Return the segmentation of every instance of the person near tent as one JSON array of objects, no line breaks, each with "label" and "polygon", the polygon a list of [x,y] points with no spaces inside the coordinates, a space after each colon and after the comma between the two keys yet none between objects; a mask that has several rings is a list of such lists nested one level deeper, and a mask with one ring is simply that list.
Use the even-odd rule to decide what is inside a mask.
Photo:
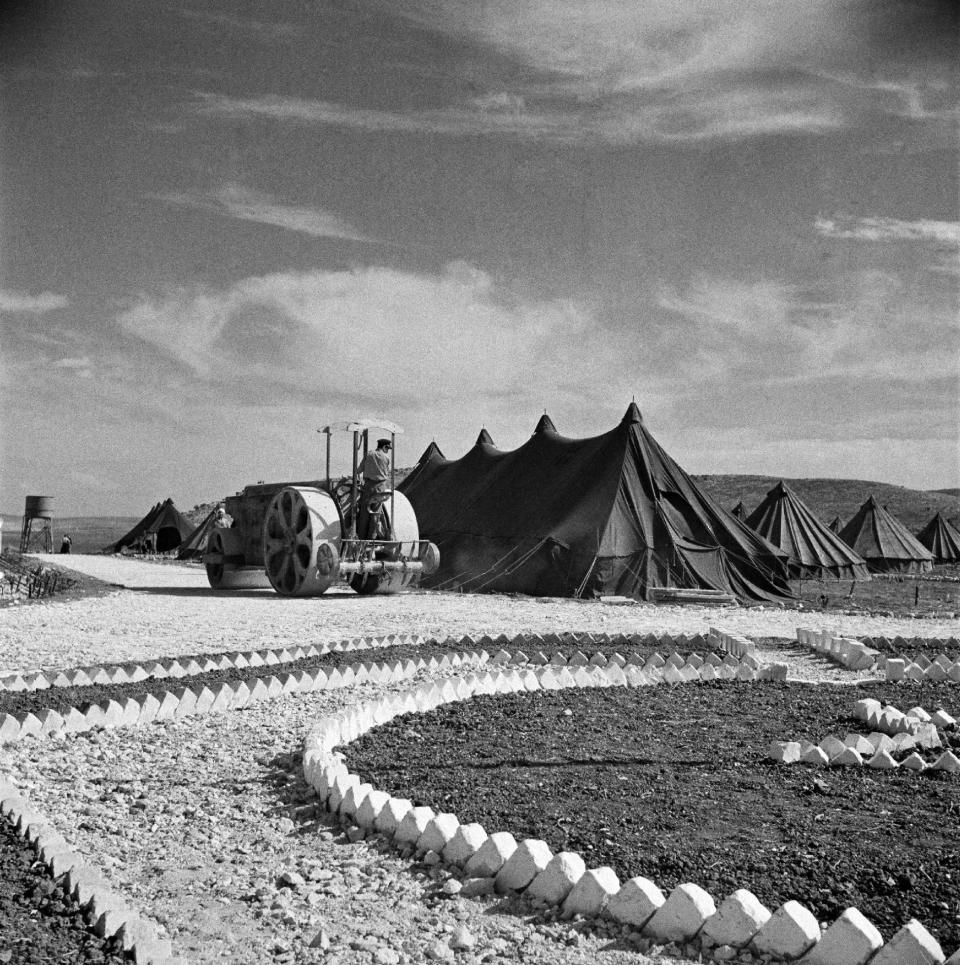
[{"label": "person near tent", "polygon": [[380,512],[385,496],[390,492],[391,466],[391,454],[392,444],[390,439],[383,438],[378,440],[376,449],[368,453],[364,460],[362,467],[363,482],[357,516],[357,536],[362,539],[376,538],[377,523],[380,518]]},{"label": "person near tent", "polygon": [[72,542],[71,538],[68,534],[64,534],[59,551],[62,554],[70,554]]}]

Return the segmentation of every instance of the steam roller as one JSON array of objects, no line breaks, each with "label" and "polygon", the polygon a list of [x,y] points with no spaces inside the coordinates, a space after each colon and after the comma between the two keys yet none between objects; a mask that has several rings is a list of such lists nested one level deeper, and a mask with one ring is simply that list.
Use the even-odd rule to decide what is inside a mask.
[{"label": "steam roller", "polygon": [[[209,583],[215,590],[235,590],[272,587],[279,595],[291,597],[317,596],[344,582],[359,594],[393,594],[416,585],[421,575],[433,573],[439,565],[439,551],[434,544],[420,539],[416,514],[406,497],[394,488],[393,443],[401,428],[382,421],[360,420],[327,426],[319,431],[326,435],[326,476],[324,480],[252,485],[224,501],[226,513],[234,519],[231,527],[212,530],[204,560]],[[374,491],[369,481],[362,485],[361,469],[370,466],[370,432],[376,429],[390,433],[390,479]],[[352,475],[333,480],[330,474],[330,438],[338,430],[353,434]]]}]

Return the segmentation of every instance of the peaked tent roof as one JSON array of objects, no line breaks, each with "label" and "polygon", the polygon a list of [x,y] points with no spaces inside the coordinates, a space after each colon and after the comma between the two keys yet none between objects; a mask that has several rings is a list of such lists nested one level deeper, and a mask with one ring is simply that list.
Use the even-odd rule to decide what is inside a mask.
[{"label": "peaked tent roof", "polygon": [[666,586],[714,589],[731,593],[744,602],[790,598],[783,554],[714,503],[660,447],[644,426],[637,406],[632,403],[618,426],[603,435],[581,440],[562,437],[545,414],[534,433],[519,449],[504,452],[479,441],[460,459],[448,460],[432,445],[400,487],[414,506],[423,536],[439,544],[441,569],[423,582],[427,586],[562,596],[613,594],[645,598],[653,587]]},{"label": "peaked tent roof", "polygon": [[730,512],[736,518],[741,521],[745,519],[747,515],[746,509],[741,499],[732,509]]},{"label": "peaked tent roof", "polygon": [[177,560],[197,559],[201,558],[206,548],[207,540],[210,532],[221,515],[221,508],[218,504],[204,519],[183,541],[178,547]]},{"label": "peaked tent roof", "polygon": [[922,545],[930,551],[936,563],[946,563],[955,564],[960,562],[960,532],[945,519],[939,511],[934,516],[918,534],[917,538]]},{"label": "peaked tent roof", "polygon": [[103,552],[110,553],[117,553],[124,547],[132,546],[145,534],[157,534],[157,552],[165,552],[174,549],[190,534],[194,527],[174,506],[172,499],[168,498],[164,502],[156,504],[130,531],[114,543],[106,547]]},{"label": "peaked tent roof", "polygon": [[864,558],[872,572],[916,573],[930,571],[933,563],[933,556],[907,529],[904,524],[877,503],[876,499],[871,495],[840,532],[840,538]]},{"label": "peaked tent roof", "polygon": [[832,533],[838,534],[842,528],[842,522],[838,514],[833,519],[829,524],[828,528]]},{"label": "peaked tent roof", "polygon": [[819,522],[811,511],[787,485],[781,481],[766,494],[763,501],[746,520],[747,524],[770,542],[789,554],[788,567],[791,577],[870,579],[866,561],[842,541],[836,534]]}]

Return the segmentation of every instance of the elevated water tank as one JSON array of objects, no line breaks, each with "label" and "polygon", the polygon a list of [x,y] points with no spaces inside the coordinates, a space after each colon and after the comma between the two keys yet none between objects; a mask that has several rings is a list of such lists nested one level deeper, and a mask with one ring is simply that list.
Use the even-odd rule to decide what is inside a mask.
[{"label": "elevated water tank", "polygon": [[27,495],[25,501],[25,508],[24,517],[36,519],[53,519],[53,497],[49,496],[35,495]]}]

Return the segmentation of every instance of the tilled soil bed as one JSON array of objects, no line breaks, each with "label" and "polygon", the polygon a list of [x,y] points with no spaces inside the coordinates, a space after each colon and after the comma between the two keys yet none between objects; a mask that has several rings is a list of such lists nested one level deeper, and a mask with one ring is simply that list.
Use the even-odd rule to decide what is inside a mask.
[{"label": "tilled soil bed", "polygon": [[[179,687],[188,687],[196,693],[204,687],[215,688],[227,683],[235,684],[273,675],[322,670],[326,672],[362,663],[392,663],[396,661],[438,658],[466,649],[456,640],[429,640],[419,644],[400,644],[383,647],[331,652],[280,664],[224,670],[213,670],[181,677],[150,678],[127,684],[96,684],[72,687],[59,687],[30,691],[0,691],[0,716],[51,709],[63,713],[73,707],[81,711],[93,704],[114,700],[118,702],[148,694],[159,695]],[[668,648],[640,643],[626,647],[622,644],[590,642],[549,647],[545,652],[549,656],[562,652],[568,659],[579,651],[589,657],[599,652],[605,655],[620,653],[627,660],[633,653],[645,658],[658,651],[664,658],[677,651],[683,656],[696,652],[703,656],[709,651],[705,648]],[[511,652],[522,648],[525,644],[521,641],[511,645]],[[530,657],[535,651],[528,646],[524,652]],[[487,652],[493,652],[498,648],[490,647]]]},{"label": "tilled soil bed", "polygon": [[121,963],[127,961],[117,941],[98,938],[88,928],[83,914],[79,908],[50,877],[31,847],[22,841],[9,821],[0,817],[0,962],[15,965],[76,965],[91,963]]},{"label": "tilled soil bed", "polygon": [[[578,851],[590,867],[611,865],[622,880],[642,874],[666,890],[688,880],[705,887],[718,901],[740,887],[750,888],[771,910],[789,899],[799,900],[827,923],[851,906],[859,908],[888,938],[912,917],[920,919],[950,953],[960,946],[960,776],[943,773],[777,765],[765,759],[771,740],[813,740],[870,730],[852,717],[854,701],[869,696],[904,710],[919,705],[932,712],[941,707],[960,718],[960,692],[953,684],[878,684],[844,687],[726,682],[696,686],[570,690],[477,698],[394,719],[345,748],[348,767],[374,786],[496,831],[545,840],[554,851]],[[960,737],[944,734],[958,753]]]}]

